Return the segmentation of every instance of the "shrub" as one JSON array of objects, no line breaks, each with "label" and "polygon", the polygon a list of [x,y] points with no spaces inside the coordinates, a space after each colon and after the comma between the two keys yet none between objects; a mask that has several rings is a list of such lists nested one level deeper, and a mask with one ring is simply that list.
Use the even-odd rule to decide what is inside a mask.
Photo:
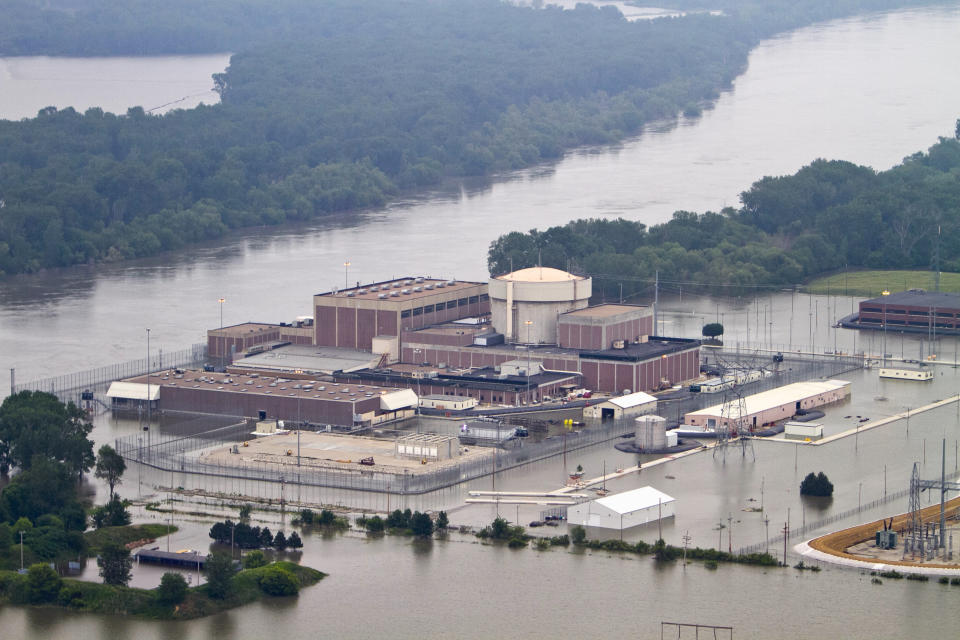
[{"label": "shrub", "polygon": [[317,524],[324,526],[330,526],[336,523],[336,517],[334,513],[330,510],[325,509],[320,512],[319,516],[316,520]]},{"label": "shrub", "polygon": [[538,550],[547,550],[552,547],[550,539],[545,538],[538,538],[535,542],[534,546]]},{"label": "shrub", "polygon": [[162,604],[170,606],[178,604],[182,602],[186,596],[188,588],[187,583],[183,576],[179,573],[173,572],[168,572],[163,574],[161,581],[156,593],[157,600]]},{"label": "shrub", "polygon": [[712,570],[716,570],[718,567],[718,562],[714,560],[708,560],[704,562],[704,567],[707,569]]},{"label": "shrub", "polygon": [[242,561],[244,569],[254,569],[265,566],[268,564],[265,554],[259,550],[254,550],[249,552],[244,556]]},{"label": "shrub", "polygon": [[512,549],[527,547],[527,540],[521,538],[515,537],[508,540],[508,547]]},{"label": "shrub", "polygon": [[569,546],[570,542],[570,538],[568,534],[564,534],[560,536],[555,536],[550,538],[550,544],[553,546]]},{"label": "shrub", "polygon": [[574,525],[570,530],[569,534],[571,540],[574,544],[579,545],[583,544],[586,539],[586,530],[582,526],[578,525]]},{"label": "shrub", "polygon": [[241,521],[246,520],[250,517],[252,510],[252,505],[248,504],[245,504],[239,507],[239,517]]},{"label": "shrub", "polygon": [[363,525],[368,532],[375,533],[383,532],[385,528],[385,523],[383,519],[378,516],[373,516],[373,517],[365,519]]},{"label": "shrub", "polygon": [[310,525],[314,523],[315,513],[310,509],[305,508],[300,511],[299,519],[300,523],[306,525]]},{"label": "shrub", "polygon": [[449,525],[449,521],[447,515],[444,511],[439,511],[436,522],[436,529],[440,531],[446,529]]},{"label": "shrub", "polygon": [[299,590],[299,585],[297,579],[291,572],[279,567],[273,566],[265,569],[260,577],[259,584],[260,588],[265,594],[273,596],[287,596],[296,595]]},{"label": "shrub", "polygon": [[52,602],[57,599],[62,585],[62,580],[55,570],[47,564],[41,563],[30,565],[27,575],[28,598],[31,603],[43,603]]}]

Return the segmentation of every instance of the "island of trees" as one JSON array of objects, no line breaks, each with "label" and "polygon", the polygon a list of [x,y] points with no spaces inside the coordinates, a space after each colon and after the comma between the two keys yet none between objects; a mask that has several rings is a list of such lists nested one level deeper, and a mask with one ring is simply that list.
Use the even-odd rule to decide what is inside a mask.
[{"label": "island of trees", "polygon": [[538,264],[582,271],[594,275],[594,288],[607,297],[628,296],[649,290],[655,270],[662,279],[680,285],[686,290],[713,290],[722,285],[727,293],[738,293],[757,286],[795,285],[814,275],[846,268],[931,268],[938,253],[942,271],[960,271],[960,120],[954,138],[940,138],[926,153],[918,152],[891,169],[880,172],[844,161],[816,160],[792,176],[764,177],[741,195],[742,207],[703,213],[677,212],[669,222],[648,227],[636,221],[598,219],[578,220],[542,231],[506,233],[492,243],[487,261],[492,274]]},{"label": "island of trees", "polygon": [[424,2],[412,0],[229,0],[150,2],[143,0],[16,0],[5,5],[0,31],[0,55],[50,54],[99,55],[236,51],[227,70],[213,78],[222,103],[155,117],[136,107],[121,115],[46,108],[30,120],[0,123],[0,275],[149,255],[217,237],[231,229],[303,220],[332,212],[382,204],[399,191],[431,185],[448,176],[488,174],[556,158],[572,146],[613,142],[636,133],[645,122],[701,112],[744,67],[749,50],[764,36],[817,19],[894,4],[893,0],[850,0],[841,3],[725,2],[722,16],[697,13],[680,18],[628,23],[615,9],[580,5],[574,10],[524,8],[493,0]]},{"label": "island of trees", "polygon": [[[321,572],[288,562],[267,563],[262,551],[251,552],[240,571],[228,554],[214,553],[207,559],[205,585],[190,588],[181,573],[166,573],[157,589],[129,588],[133,561],[128,544],[168,534],[166,525],[131,525],[126,505],[114,492],[126,468],[123,460],[109,444],[101,447],[95,456],[89,435],[92,427],[84,412],[72,403],[64,404],[50,393],[26,391],[7,397],[0,407],[0,473],[16,472],[0,493],[0,603],[57,605],[85,611],[129,614],[157,618],[192,618],[248,603],[263,596],[294,596],[302,586],[312,585],[324,576]],[[91,507],[82,501],[78,489],[85,473],[92,470],[110,486],[110,498],[105,505]],[[61,578],[69,562],[95,556],[102,584]],[[295,531],[287,538],[279,531],[254,547],[271,546],[279,550],[303,546]],[[88,531],[88,521],[95,527]]]}]

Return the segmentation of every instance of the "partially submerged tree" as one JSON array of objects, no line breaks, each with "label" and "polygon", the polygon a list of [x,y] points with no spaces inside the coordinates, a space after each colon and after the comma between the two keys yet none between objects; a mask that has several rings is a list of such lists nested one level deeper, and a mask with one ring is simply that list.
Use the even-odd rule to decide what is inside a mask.
[{"label": "partially submerged tree", "polygon": [[110,497],[113,498],[115,487],[121,483],[121,478],[126,468],[125,462],[121,455],[116,452],[110,445],[106,444],[99,448],[97,455],[94,474],[97,478],[105,480],[109,484]]},{"label": "partially submerged tree", "polygon": [[715,338],[724,334],[724,326],[720,323],[715,322],[713,323],[709,323],[704,325],[702,329],[702,336],[709,338]]},{"label": "partially submerged tree", "polygon": [[805,495],[823,497],[827,497],[832,496],[834,487],[825,474],[821,471],[817,475],[812,472],[807,475],[801,483],[800,488],[800,494]]}]

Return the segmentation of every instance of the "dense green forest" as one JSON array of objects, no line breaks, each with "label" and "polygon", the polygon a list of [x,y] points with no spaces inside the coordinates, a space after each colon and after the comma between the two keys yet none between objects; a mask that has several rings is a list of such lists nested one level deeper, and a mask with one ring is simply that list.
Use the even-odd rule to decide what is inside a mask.
[{"label": "dense green forest", "polygon": [[0,123],[0,275],[149,255],[217,237],[234,228],[308,219],[326,213],[382,204],[398,191],[433,184],[447,176],[488,174],[556,158],[572,146],[613,142],[638,131],[646,121],[700,112],[743,69],[749,49],[770,33],[841,12],[890,5],[893,0],[859,0],[824,11],[822,3],[803,2],[784,17],[785,0],[745,5],[722,16],[704,15],[629,23],[615,9],[580,5],[574,10],[523,8],[491,0],[325,0],[228,0],[149,2],[141,0],[16,0],[6,3],[0,30],[0,54],[104,54],[236,51],[226,72],[213,78],[222,104],[153,117],[137,107],[122,115],[46,108],[35,119]]},{"label": "dense green forest", "polygon": [[942,138],[926,152],[908,157],[902,164],[882,172],[843,161],[817,160],[791,176],[762,178],[741,195],[742,207],[700,214],[678,211],[669,222],[649,227],[629,220],[579,220],[543,231],[515,232],[502,236],[491,244],[488,262],[491,273],[501,273],[537,263],[594,274],[596,292],[617,297],[621,283],[626,296],[647,291],[657,269],[661,279],[690,290],[715,290],[718,284],[732,285],[730,293],[756,286],[789,286],[817,274],[845,268],[931,268],[939,245],[942,271],[960,271],[960,120],[954,138]]}]

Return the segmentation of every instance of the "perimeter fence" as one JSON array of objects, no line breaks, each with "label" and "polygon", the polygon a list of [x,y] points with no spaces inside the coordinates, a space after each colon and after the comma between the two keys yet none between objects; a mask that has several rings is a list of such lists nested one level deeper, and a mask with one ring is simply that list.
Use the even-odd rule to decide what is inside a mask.
[{"label": "perimeter fence", "polygon": [[[790,529],[786,532],[787,540],[804,538],[810,534],[827,526],[864,512],[905,497],[909,495],[909,489],[902,489],[867,503],[862,504],[855,508],[832,514],[825,518]],[[768,542],[766,541],[739,548],[739,554],[743,555],[765,551],[770,546],[770,542],[777,540],[782,544],[785,536],[781,534]]]},{"label": "perimeter fence", "polygon": [[205,362],[207,352],[207,343],[197,343],[188,348],[170,352],[159,351],[151,356],[125,362],[116,363],[82,371],[12,385],[11,394],[26,390],[52,393],[65,402],[70,401],[79,402],[82,391],[104,392],[111,382],[122,379],[146,374],[150,371],[154,371],[166,368],[190,366]]},{"label": "perimeter fence", "polygon": [[[492,454],[446,463],[433,470],[418,470],[414,472],[393,473],[349,463],[326,462],[318,464],[314,459],[302,460],[298,466],[295,451],[279,459],[258,459],[256,455],[245,454],[242,443],[251,439],[251,426],[245,422],[191,436],[182,437],[160,436],[148,432],[119,438],[115,443],[117,451],[127,460],[160,470],[257,482],[268,482],[362,491],[383,492],[404,495],[421,494],[449,487],[492,474],[615,439],[633,432],[636,426],[631,419],[573,430],[535,442],[522,438],[518,447],[511,449],[490,448]],[[223,454],[214,458],[209,455],[212,450],[226,448],[229,461],[223,461]]]}]

